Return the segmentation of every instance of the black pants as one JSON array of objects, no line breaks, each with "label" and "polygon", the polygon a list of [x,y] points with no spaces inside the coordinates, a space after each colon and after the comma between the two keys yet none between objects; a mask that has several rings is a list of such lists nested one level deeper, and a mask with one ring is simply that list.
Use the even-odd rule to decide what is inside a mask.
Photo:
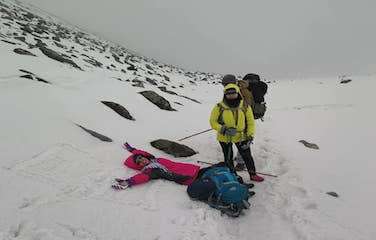
[{"label": "black pants", "polygon": [[[249,146],[247,146],[247,140],[242,142],[235,143],[235,144],[246,165],[248,172],[250,175],[254,175],[256,171],[253,158],[251,154],[251,151]],[[229,142],[231,143],[220,142],[221,147],[223,152],[226,165],[234,172],[235,172],[234,166],[233,155],[233,149],[232,147],[233,143]]]}]

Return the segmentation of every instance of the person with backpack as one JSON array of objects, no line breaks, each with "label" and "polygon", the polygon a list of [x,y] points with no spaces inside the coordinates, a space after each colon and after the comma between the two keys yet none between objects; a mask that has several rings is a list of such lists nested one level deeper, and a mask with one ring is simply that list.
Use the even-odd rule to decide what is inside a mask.
[{"label": "person with backpack", "polygon": [[243,104],[243,102],[239,87],[233,83],[229,83],[224,88],[224,94],[223,99],[220,103],[216,104],[212,110],[210,117],[210,124],[213,129],[217,131],[217,139],[219,142],[223,152],[226,165],[232,172],[236,173],[233,160],[233,144],[235,144],[240,154],[244,160],[251,180],[260,182],[264,179],[257,175],[255,166],[252,155],[251,156],[250,144],[253,139],[255,128],[253,113],[251,107]]},{"label": "person with backpack", "polygon": [[138,185],[142,184],[154,179],[164,179],[178,183],[178,184],[187,185],[191,184],[196,178],[201,167],[193,164],[177,162],[164,158],[156,158],[151,154],[142,150],[134,148],[127,143],[125,143],[124,148],[132,154],[124,160],[124,165],[132,169],[140,171],[140,173],[126,179],[122,178],[116,178],[114,183],[111,187],[117,190],[121,190]]},{"label": "person with backpack", "polygon": [[[266,105],[264,97],[267,91],[268,87],[266,83],[260,80],[259,75],[254,73],[249,73],[244,76],[242,80],[237,81],[237,83],[240,88],[241,93],[244,100],[244,104],[251,106],[254,116],[254,120],[259,119],[263,120],[263,117],[266,111]],[[241,171],[245,169],[245,164],[241,156],[238,152],[234,160],[236,163],[235,168],[237,171]]]},{"label": "person with backpack", "polygon": [[254,185],[252,184],[244,184],[242,178],[231,171],[224,162],[220,162],[209,167],[200,169],[200,170],[195,181],[187,187],[187,193],[191,199],[206,202],[210,206],[219,210],[223,213],[231,217],[238,217],[241,213],[243,209],[248,209],[250,206],[248,199],[256,193],[250,190]]}]

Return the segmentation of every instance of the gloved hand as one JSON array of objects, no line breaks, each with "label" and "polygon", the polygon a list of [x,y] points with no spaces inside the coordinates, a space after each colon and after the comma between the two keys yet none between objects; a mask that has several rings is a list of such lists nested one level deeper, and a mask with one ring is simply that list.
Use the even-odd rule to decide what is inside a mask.
[{"label": "gloved hand", "polygon": [[129,151],[130,152],[134,151],[136,149],[134,148],[129,144],[126,142],[123,144],[123,148]]},{"label": "gloved hand", "polygon": [[110,186],[116,190],[123,190],[131,186],[128,180],[124,179],[116,178],[114,183]]},{"label": "gloved hand", "polygon": [[232,127],[227,127],[223,125],[221,128],[220,133],[227,136],[232,137],[236,135],[237,133],[237,129]]},{"label": "gloved hand", "polygon": [[254,140],[253,136],[249,136],[245,139],[249,142],[249,146],[251,144],[253,144],[253,140]]}]

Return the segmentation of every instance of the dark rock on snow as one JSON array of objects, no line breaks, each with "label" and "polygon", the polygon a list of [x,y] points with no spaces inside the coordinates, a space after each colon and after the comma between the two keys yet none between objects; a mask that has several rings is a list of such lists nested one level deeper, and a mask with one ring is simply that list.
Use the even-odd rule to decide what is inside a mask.
[{"label": "dark rock on snow", "polygon": [[160,86],[162,87],[157,87],[162,91],[172,95],[178,95],[178,94],[172,91],[168,90],[167,89],[165,86]]},{"label": "dark rock on snow", "polygon": [[340,81],[341,84],[345,84],[350,82],[353,80],[349,79],[345,79]]},{"label": "dark rock on snow", "polygon": [[340,196],[335,192],[332,191],[330,192],[325,193],[327,194],[334,197],[338,198]]},{"label": "dark rock on snow", "polygon": [[17,48],[13,50],[14,52],[21,55],[36,56],[36,55],[28,51],[21,48]]},{"label": "dark rock on snow", "polygon": [[127,119],[132,120],[134,121],[135,119],[131,115],[127,109],[121,105],[117,103],[108,101],[101,101],[103,104],[107,106],[113,110],[121,116]]},{"label": "dark rock on snow", "polygon": [[76,63],[69,59],[64,57],[60,54],[48,48],[41,46],[39,48],[42,52],[44,54],[48,57],[49,57],[57,61],[68,64],[78,69],[82,70]]},{"label": "dark rock on snow", "polygon": [[151,102],[156,105],[161,109],[171,111],[176,111],[176,110],[172,108],[168,100],[167,100],[153,91],[144,91],[139,93],[142,95]]},{"label": "dark rock on snow", "polygon": [[22,78],[30,79],[33,80],[33,76],[29,74],[20,76]]},{"label": "dark rock on snow", "polygon": [[152,146],[168,154],[170,154],[174,156],[175,157],[187,157],[195,155],[197,152],[185,145],[180,144],[175,142],[163,139],[159,139],[152,142],[151,143]]},{"label": "dark rock on snow", "polygon": [[102,141],[106,142],[110,142],[114,141],[112,139],[108,137],[98,133],[92,130],[86,128],[78,124],[75,124],[79,127],[94,137],[100,139]]},{"label": "dark rock on snow", "polygon": [[319,148],[317,144],[311,143],[308,142],[304,140],[302,140],[298,141],[308,148],[314,149],[318,150]]}]

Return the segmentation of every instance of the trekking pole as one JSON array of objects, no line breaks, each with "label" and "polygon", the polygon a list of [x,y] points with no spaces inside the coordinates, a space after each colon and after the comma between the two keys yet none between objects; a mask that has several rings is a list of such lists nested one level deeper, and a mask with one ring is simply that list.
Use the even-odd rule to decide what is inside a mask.
[{"label": "trekking pole", "polygon": [[213,129],[207,129],[207,130],[197,133],[191,135],[177,140],[177,141],[181,141],[192,137],[195,136],[199,135],[203,133],[211,131]]},{"label": "trekking pole", "polygon": [[[277,178],[279,176],[275,175],[266,173],[256,172],[255,173],[257,174],[267,176],[273,177]],[[197,161],[197,163],[201,163],[209,165],[215,165],[213,163],[202,161]]]}]

